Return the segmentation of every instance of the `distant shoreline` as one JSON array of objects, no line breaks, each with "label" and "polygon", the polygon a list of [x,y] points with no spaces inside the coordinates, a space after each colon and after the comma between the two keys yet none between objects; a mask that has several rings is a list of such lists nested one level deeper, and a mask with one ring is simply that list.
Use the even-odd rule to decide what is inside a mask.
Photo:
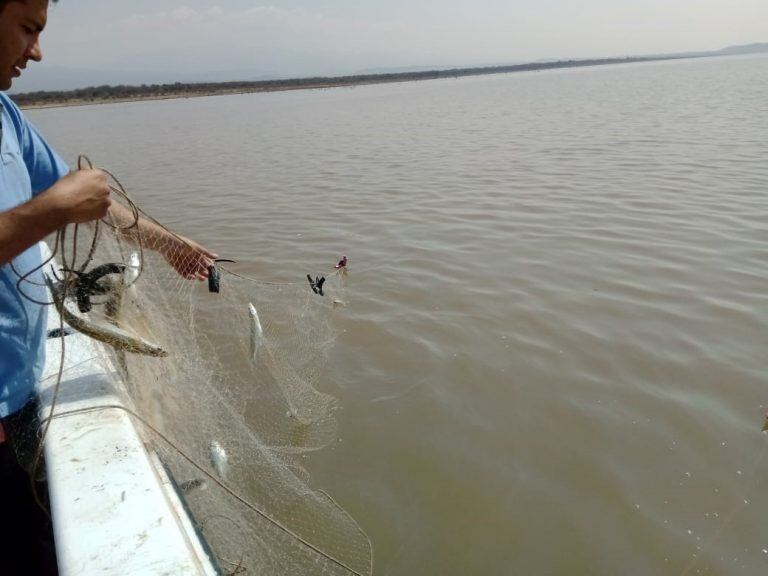
[{"label": "distant shoreline", "polygon": [[9,95],[23,109],[34,109],[173,99],[295,90],[323,89],[360,86],[376,84],[428,80],[520,72],[674,60],[709,57],[709,53],[694,55],[675,55],[651,57],[635,57],[561,61],[503,66],[470,68],[334,77],[322,77],[275,80],[214,83],[185,83],[133,86],[99,86],[67,91],[52,91],[21,93]]},{"label": "distant shoreline", "polygon": [[41,102],[27,102],[25,98],[20,105],[16,97],[22,95],[9,95],[22,109],[27,110],[99,105],[103,104],[184,99],[213,96],[259,93],[298,90],[323,89],[370,84],[374,82],[366,83],[361,82],[352,84],[333,83],[323,84],[308,84],[300,87],[284,86],[269,88],[251,88],[243,89],[221,88],[214,88],[206,90],[190,89],[178,89],[173,85],[161,85],[171,87],[171,89],[162,93],[139,94],[119,96],[87,97],[74,97]]}]

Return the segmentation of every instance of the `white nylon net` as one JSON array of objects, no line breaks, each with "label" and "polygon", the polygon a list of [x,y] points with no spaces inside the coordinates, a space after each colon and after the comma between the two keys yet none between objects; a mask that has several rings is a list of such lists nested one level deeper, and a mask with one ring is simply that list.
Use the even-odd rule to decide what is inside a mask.
[{"label": "white nylon net", "polygon": [[[115,326],[129,335],[162,348],[168,355],[156,356],[132,353],[123,349],[120,337],[104,338],[108,361],[118,368],[124,382],[126,406],[141,417],[136,426],[161,459],[224,574],[372,574],[371,542],[357,523],[326,493],[312,487],[308,473],[301,465],[303,454],[325,447],[336,439],[336,399],[316,389],[335,339],[334,316],[344,310],[346,268],[327,270],[322,295],[315,293],[301,273],[294,284],[265,283],[235,274],[236,265],[220,269],[220,292],[210,293],[207,284],[183,279],[156,251],[142,250],[126,242],[123,234],[102,224],[91,260],[80,275],[69,273],[74,280],[103,264],[116,264],[119,270],[96,279],[97,292],[89,296],[91,310],[85,314],[78,306],[76,283],[61,291],[68,312],[95,327]],[[78,254],[87,254],[91,242],[81,237]]]}]

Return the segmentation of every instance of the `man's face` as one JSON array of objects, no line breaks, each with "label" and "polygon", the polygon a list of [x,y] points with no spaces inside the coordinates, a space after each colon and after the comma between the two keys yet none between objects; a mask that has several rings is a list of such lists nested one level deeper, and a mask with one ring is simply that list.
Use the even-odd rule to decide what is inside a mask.
[{"label": "man's face", "polygon": [[20,76],[21,72],[26,66],[29,60],[38,62],[43,58],[39,43],[39,36],[45,26],[47,19],[48,0],[13,0],[4,4],[0,9],[0,90],[6,90],[11,87],[13,78]]}]

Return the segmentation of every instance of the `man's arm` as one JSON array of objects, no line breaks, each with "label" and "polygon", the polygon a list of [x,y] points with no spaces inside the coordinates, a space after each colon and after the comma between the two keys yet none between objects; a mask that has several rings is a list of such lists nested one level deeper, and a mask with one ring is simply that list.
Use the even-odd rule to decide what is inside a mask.
[{"label": "man's arm", "polygon": [[158,252],[183,277],[189,279],[204,280],[209,276],[208,268],[218,256],[214,253],[185,237],[176,234],[144,218],[139,219],[137,226],[130,228],[126,228],[135,222],[135,218],[130,210],[115,201],[108,210],[113,223],[121,228],[120,234],[134,244],[138,244],[138,238],[140,234],[143,247]]},{"label": "man's arm", "polygon": [[111,203],[106,175],[101,170],[81,170],[63,177],[50,188],[27,202],[5,212],[0,212],[0,265],[4,265],[60,227],[70,223],[81,223],[101,218],[105,215]]}]

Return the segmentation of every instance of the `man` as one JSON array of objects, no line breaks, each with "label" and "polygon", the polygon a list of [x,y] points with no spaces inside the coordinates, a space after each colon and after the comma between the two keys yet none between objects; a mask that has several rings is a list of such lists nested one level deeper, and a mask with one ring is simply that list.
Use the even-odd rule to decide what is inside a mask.
[{"label": "man", "polygon": [[[40,538],[31,516],[38,514],[22,497],[29,484],[28,477],[20,469],[12,448],[14,431],[28,424],[35,411],[34,387],[41,374],[45,340],[46,308],[29,300],[47,301],[48,297],[37,276],[34,282],[24,282],[23,296],[17,288],[17,278],[42,264],[38,242],[66,224],[91,222],[109,215],[119,222],[132,222],[131,214],[125,208],[111,201],[107,177],[102,171],[94,169],[71,171],[5,94],[0,92],[0,558],[2,574],[55,573],[55,561],[45,560],[45,555],[35,543]],[[42,58],[39,38],[47,23],[48,0],[0,0],[0,90],[8,90],[30,61],[39,62]],[[171,234],[152,223],[142,220],[138,225],[147,246],[158,251],[185,278],[202,280],[216,255],[188,240]],[[13,557],[21,559],[18,572],[7,562]]]}]

